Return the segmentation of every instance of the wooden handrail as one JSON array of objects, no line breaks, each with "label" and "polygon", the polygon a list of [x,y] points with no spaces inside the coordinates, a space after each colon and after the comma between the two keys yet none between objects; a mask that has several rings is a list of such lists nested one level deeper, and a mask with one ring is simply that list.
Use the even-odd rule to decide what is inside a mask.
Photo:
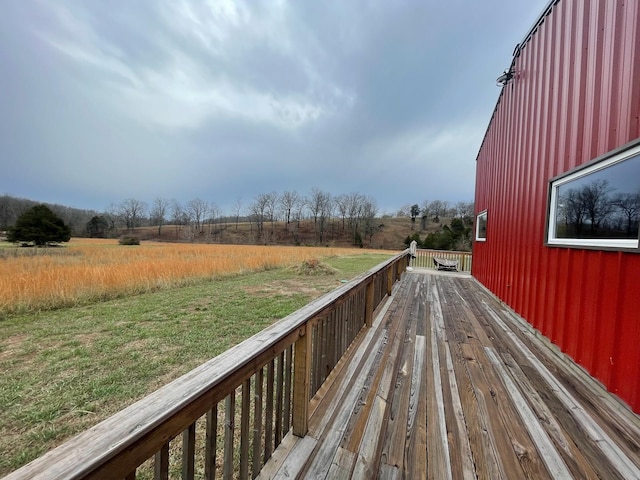
[{"label": "wooden handrail", "polygon": [[[277,322],[255,335],[196,368],[7,476],[5,480],[32,479],[90,479],[135,478],[137,468],[149,459],[155,458],[155,478],[167,478],[171,440],[182,441],[182,469],[184,478],[193,478],[197,442],[201,442],[204,475],[207,479],[222,464],[224,476],[256,474],[291,427],[296,435],[306,435],[309,401],[358,333],[370,323],[373,309],[383,301],[408,264],[409,252],[406,250]],[[240,454],[234,456],[234,436],[237,429],[241,434]],[[202,426],[206,417],[206,429],[197,434],[196,422]],[[213,444],[225,449],[217,457]],[[225,431],[224,443],[216,440],[221,431]],[[248,445],[250,431],[254,433],[252,449]],[[253,466],[249,467],[249,450],[253,457]],[[237,456],[239,465],[229,465]],[[222,423],[217,417],[226,414]],[[241,420],[235,423],[235,415]]]}]

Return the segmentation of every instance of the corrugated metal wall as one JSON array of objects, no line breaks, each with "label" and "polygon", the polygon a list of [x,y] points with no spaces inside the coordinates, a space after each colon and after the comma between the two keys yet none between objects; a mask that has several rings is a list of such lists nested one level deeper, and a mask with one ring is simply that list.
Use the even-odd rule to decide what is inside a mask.
[{"label": "corrugated metal wall", "polygon": [[478,156],[475,205],[476,211],[488,210],[487,241],[474,243],[472,274],[505,302],[632,407],[640,413],[640,254],[544,247],[548,180],[640,137],[640,0],[561,0],[552,6],[542,22],[523,45],[514,62],[515,78],[504,87]]}]

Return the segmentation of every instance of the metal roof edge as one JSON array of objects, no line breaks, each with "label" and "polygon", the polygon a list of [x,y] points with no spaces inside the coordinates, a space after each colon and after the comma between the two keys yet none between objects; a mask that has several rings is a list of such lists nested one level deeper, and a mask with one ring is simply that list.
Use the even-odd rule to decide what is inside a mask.
[{"label": "metal roof edge", "polygon": [[[512,60],[510,64],[509,70],[512,70],[515,64],[516,60],[520,55],[522,49],[531,39],[545,19],[551,12],[553,8],[561,0],[549,0],[529,30],[523,38],[521,42],[517,44],[514,50]],[[475,160],[477,161],[487,136],[489,129],[491,125],[504,91],[505,84],[501,89],[497,101],[490,118],[482,140]]]}]

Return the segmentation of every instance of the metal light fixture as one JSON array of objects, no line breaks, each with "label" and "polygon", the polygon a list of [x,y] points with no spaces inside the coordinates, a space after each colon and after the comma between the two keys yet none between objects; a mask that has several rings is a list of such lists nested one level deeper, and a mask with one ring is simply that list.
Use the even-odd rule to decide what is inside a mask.
[{"label": "metal light fixture", "polygon": [[506,85],[513,77],[514,73],[511,69],[507,69],[496,80],[496,85],[501,87]]}]

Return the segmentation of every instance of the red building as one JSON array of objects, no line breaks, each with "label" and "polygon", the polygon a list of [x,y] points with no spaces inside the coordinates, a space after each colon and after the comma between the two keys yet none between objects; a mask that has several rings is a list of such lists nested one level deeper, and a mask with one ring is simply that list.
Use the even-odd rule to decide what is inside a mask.
[{"label": "red building", "polygon": [[516,49],[510,68],[497,80],[503,86],[477,158],[476,197],[476,239],[473,250],[473,276],[636,411],[640,413],[640,257],[638,220],[640,208],[640,2],[624,0],[552,0]]}]

